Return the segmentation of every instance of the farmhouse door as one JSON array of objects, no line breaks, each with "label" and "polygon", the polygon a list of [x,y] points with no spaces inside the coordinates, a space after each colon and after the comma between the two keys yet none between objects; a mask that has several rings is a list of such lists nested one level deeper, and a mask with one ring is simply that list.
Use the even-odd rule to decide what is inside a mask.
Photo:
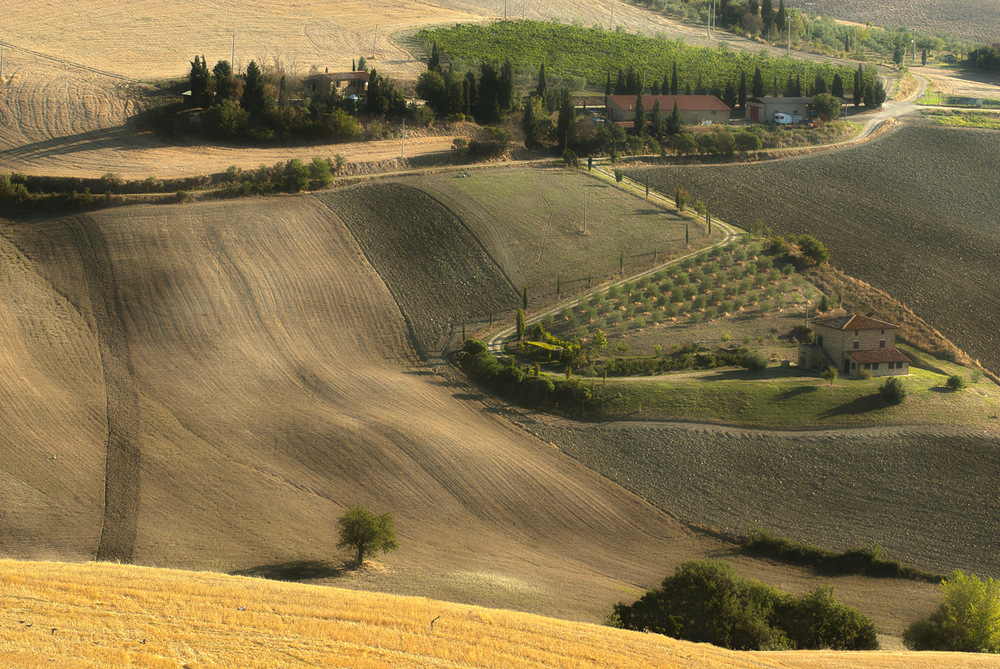
[{"label": "farmhouse door", "polygon": [[691,124],[697,124],[698,122],[698,115],[696,112],[691,114]]},{"label": "farmhouse door", "polygon": [[844,364],[844,374],[849,376],[850,372],[850,361],[845,359]]}]

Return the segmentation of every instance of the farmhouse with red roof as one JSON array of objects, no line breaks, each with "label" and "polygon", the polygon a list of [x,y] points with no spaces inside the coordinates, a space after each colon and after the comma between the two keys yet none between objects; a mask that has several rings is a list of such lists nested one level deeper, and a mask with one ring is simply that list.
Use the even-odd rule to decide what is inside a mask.
[{"label": "farmhouse with red roof", "polygon": [[805,368],[815,368],[829,365],[836,367],[843,376],[857,377],[861,370],[868,370],[875,376],[908,375],[909,358],[895,348],[895,334],[899,327],[893,324],[857,314],[814,320],[815,344],[799,346],[799,365]]},{"label": "farmhouse with red roof", "polygon": [[[653,108],[655,101],[659,100],[661,118],[665,119],[673,110],[676,101],[682,123],[697,124],[707,120],[713,123],[726,123],[730,121],[731,108],[714,95],[643,95],[643,104],[647,117]],[[607,99],[606,119],[627,126],[634,124],[637,95],[609,95]]]}]

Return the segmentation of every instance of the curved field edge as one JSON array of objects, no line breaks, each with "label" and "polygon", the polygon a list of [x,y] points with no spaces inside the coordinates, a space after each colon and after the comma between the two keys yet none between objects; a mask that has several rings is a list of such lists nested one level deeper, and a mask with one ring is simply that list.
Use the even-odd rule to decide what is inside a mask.
[{"label": "curved field edge", "polygon": [[944,667],[960,661],[967,667],[990,666],[990,657],[944,653],[852,653],[825,651],[770,653],[743,653],[663,637],[497,609],[481,608],[432,600],[211,574],[108,564],[29,563],[0,560],[7,623],[0,630],[0,661],[27,667],[48,659],[48,666],[110,667],[123,665],[158,666],[169,664],[260,667],[293,666],[411,667],[433,665],[461,668],[498,664],[508,667],[603,667],[670,666],[682,669],[749,669],[754,666],[822,669],[848,665],[869,669],[913,666]]},{"label": "curved field edge", "polygon": [[656,189],[667,192],[683,186],[729,222],[748,228],[757,220],[778,234],[813,234],[831,250],[831,262],[848,273],[891,294],[994,372],[1000,368],[1000,360],[990,334],[1000,328],[1000,287],[992,260],[1000,254],[1000,239],[992,212],[1000,210],[1000,199],[989,175],[1000,172],[1000,133],[950,128],[922,123],[905,123],[892,133],[850,149],[754,165],[675,167],[628,171],[641,180],[647,172]]},{"label": "curved field edge", "polygon": [[1000,439],[973,431],[911,428],[878,428],[814,432],[783,432],[649,422],[578,424],[555,420],[526,421],[529,428],[576,459],[687,522],[741,535],[756,524],[785,537],[840,550],[855,546],[880,545],[887,557],[945,574],[957,568],[994,576],[999,574],[1000,504],[993,493],[1000,470]]}]

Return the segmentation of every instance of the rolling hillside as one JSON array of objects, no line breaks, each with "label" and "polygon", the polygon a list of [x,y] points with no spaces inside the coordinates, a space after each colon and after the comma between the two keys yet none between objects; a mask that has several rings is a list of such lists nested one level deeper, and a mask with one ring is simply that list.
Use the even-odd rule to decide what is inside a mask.
[{"label": "rolling hillside", "polygon": [[[99,557],[194,569],[278,574],[406,594],[419,594],[592,621],[602,620],[611,604],[653,585],[685,558],[730,554],[727,545],[694,534],[658,510],[484,407],[476,390],[450,382],[416,361],[400,310],[342,222],[314,198],[302,196],[116,209],[85,216],[4,223],[5,323],[0,344],[7,358],[0,384],[7,411],[0,413],[2,533],[0,545],[10,558],[84,560]],[[342,574],[336,546],[335,518],[355,502],[396,514],[401,549],[386,559],[387,570],[362,576]],[[881,633],[897,636],[908,621],[933,607],[934,589],[924,583],[834,579],[845,600],[875,615]],[[817,578],[801,570],[737,560],[747,574],[797,592],[813,587]]]},{"label": "rolling hillside", "polygon": [[990,657],[949,653],[830,652],[740,653],[663,637],[500,610],[457,605],[429,599],[366,593],[217,575],[104,564],[74,565],[0,561],[0,580],[5,607],[0,628],[0,661],[8,666],[87,667],[259,667],[333,666],[338,667],[613,667],[667,666],[679,669],[830,669],[849,665],[861,669],[962,666],[971,669],[995,665]]}]

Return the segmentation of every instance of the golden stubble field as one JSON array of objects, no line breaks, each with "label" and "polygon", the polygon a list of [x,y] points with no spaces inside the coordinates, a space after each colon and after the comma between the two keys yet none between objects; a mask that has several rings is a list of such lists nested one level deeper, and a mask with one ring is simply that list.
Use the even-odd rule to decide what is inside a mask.
[{"label": "golden stubble field", "polygon": [[206,574],[103,564],[75,565],[0,561],[0,591],[6,607],[0,615],[0,662],[19,667],[255,667],[327,666],[332,667],[584,667],[619,668],[645,667],[761,669],[793,668],[826,669],[849,666],[864,669],[963,667],[970,669],[995,665],[991,657],[951,653],[842,652],[818,651],[787,653],[735,652],[660,636],[558,620],[507,610],[487,609],[432,600]]},{"label": "golden stubble field", "polygon": [[[292,158],[330,157],[339,152],[351,162],[385,160],[399,156],[399,141],[280,149],[248,149],[213,146],[166,146],[149,137],[132,134],[122,124],[143,105],[134,93],[144,80],[185,75],[195,54],[205,55],[210,64],[230,58],[235,34],[235,65],[242,69],[251,59],[304,76],[311,68],[349,69],[353,59],[363,55],[383,73],[413,81],[425,67],[406,36],[426,26],[502,18],[503,4],[501,0],[448,0],[437,3],[406,0],[325,3],[312,0],[258,3],[130,1],[111,3],[89,0],[60,4],[46,0],[29,0],[4,6],[4,64],[0,86],[0,169],[48,175],[99,176],[110,171],[132,179],[178,177],[222,171],[230,165],[248,168]],[[611,5],[604,0],[554,0],[544,3],[508,2],[509,16],[609,25]],[[627,3],[615,2],[614,21],[634,32],[663,33],[692,42],[707,42],[703,30],[671,21]],[[407,143],[408,156],[448,151],[452,136],[415,138]]]},{"label": "golden stubble field", "polygon": [[[615,601],[633,599],[688,558],[714,556],[734,561],[741,572],[797,593],[831,581],[845,600],[872,615],[891,647],[908,623],[933,609],[938,594],[931,584],[851,578],[819,579],[807,571],[735,558],[727,545],[692,533],[670,517],[495,414],[460,387],[415,361],[399,309],[341,221],[312,196],[110,209],[90,216],[3,224],[5,306],[0,311],[0,393],[6,410],[0,413],[0,503],[3,509],[3,551],[10,558],[80,561],[100,556],[192,569],[294,572],[300,562],[313,566],[312,577],[329,583],[523,610],[599,622]],[[383,560],[383,569],[343,573],[336,545],[336,517],[355,502],[395,514],[401,549]]]}]

